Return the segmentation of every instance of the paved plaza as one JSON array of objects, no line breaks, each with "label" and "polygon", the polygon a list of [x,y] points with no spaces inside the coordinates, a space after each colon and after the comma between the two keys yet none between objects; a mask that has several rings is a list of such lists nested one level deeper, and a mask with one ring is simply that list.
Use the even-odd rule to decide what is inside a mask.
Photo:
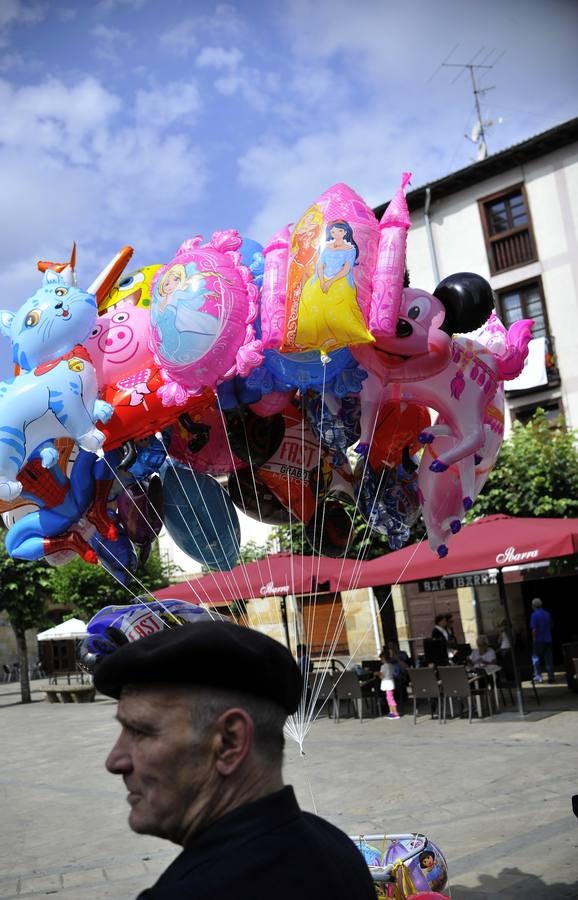
[{"label": "paved plaza", "polygon": [[[449,865],[453,900],[486,900],[512,898],[528,900],[578,899],[578,821],[571,813],[570,796],[578,791],[578,697],[561,684],[540,687],[541,706],[537,708],[527,691],[529,714],[522,720],[510,705],[504,713],[482,721],[453,720],[442,726],[423,713],[415,727],[410,714],[397,721],[381,719],[358,720],[342,718],[338,725],[324,716],[315,724],[304,742],[304,757],[292,740],[287,744],[285,780],[295,786],[302,807],[319,813],[349,833],[424,831],[444,851]],[[179,850],[166,842],[133,834],[126,824],[128,809],[121,780],[107,774],[102,763],[118,731],[114,702],[99,696],[93,704],[49,704],[44,701],[43,682],[34,681],[32,705],[19,704],[19,684],[0,684],[0,743],[2,758],[0,781],[0,898],[55,896],[59,900],[130,900],[153,882]]]}]

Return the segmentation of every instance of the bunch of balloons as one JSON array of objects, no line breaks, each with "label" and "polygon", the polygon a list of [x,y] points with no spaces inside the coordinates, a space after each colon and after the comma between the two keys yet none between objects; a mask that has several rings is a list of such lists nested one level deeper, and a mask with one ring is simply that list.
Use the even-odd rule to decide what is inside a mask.
[{"label": "bunch of balloons", "polygon": [[[442,557],[493,466],[503,435],[503,381],[519,375],[526,357],[532,322],[518,322],[507,331],[493,313],[494,297],[487,281],[469,272],[446,277],[431,293],[408,285],[405,244],[410,221],[405,195],[407,174],[380,222],[355,191],[340,183],[321,194],[293,226],[283,227],[265,247],[230,230],[185,240],[171,261],[123,274],[133,250],[124,247],[86,291],[75,285],[74,252],[68,263],[41,262],[42,286],[16,312],[0,311],[0,332],[11,340],[15,378],[0,385],[0,509],[9,528],[5,546],[13,557],[62,563],[78,552],[86,561],[99,561],[125,582],[163,525],[186,552],[212,569],[231,569],[238,559],[240,536],[238,509],[272,525],[300,521],[316,548],[334,556],[346,555],[352,537],[348,506],[360,511],[370,528],[387,535],[392,550],[403,546],[418,515],[423,515],[432,547]],[[321,539],[313,524],[321,515],[327,526]]]}]

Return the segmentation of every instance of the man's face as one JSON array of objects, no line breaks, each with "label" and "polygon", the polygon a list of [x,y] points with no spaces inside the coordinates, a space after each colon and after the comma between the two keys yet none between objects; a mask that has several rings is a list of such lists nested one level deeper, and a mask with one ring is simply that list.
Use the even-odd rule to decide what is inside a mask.
[{"label": "man's face", "polygon": [[107,771],[122,776],[128,792],[127,800],[130,806],[129,825],[137,833],[150,834],[180,843],[192,818],[203,806],[210,794],[215,776],[212,768],[210,751],[207,739],[203,742],[195,732],[191,723],[191,700],[185,691],[168,688],[148,688],[144,689],[124,689],[117,709],[117,718],[123,729],[106,762]]}]

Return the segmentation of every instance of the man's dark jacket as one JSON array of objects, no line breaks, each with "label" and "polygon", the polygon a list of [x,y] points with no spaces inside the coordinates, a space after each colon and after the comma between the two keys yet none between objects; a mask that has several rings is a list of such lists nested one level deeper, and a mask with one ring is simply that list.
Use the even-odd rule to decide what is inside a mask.
[{"label": "man's dark jacket", "polygon": [[280,791],[234,810],[194,836],[153,887],[140,894],[138,900],[261,900],[317,900],[324,898],[335,900],[375,900],[375,892],[369,871],[362,856],[348,836],[326,821],[299,808],[292,787],[285,787]]}]

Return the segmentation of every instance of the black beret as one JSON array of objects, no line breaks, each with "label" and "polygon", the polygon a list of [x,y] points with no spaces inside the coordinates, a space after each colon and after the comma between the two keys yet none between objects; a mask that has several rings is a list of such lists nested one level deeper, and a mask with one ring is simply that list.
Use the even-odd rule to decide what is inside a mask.
[{"label": "black beret", "polygon": [[301,673],[291,654],[284,645],[255,630],[231,623],[210,620],[186,624],[161,631],[124,645],[100,661],[94,674],[94,684],[101,693],[119,699],[123,687],[127,685],[193,685],[238,690],[276,702],[290,714],[296,711],[301,697],[302,685]]}]

